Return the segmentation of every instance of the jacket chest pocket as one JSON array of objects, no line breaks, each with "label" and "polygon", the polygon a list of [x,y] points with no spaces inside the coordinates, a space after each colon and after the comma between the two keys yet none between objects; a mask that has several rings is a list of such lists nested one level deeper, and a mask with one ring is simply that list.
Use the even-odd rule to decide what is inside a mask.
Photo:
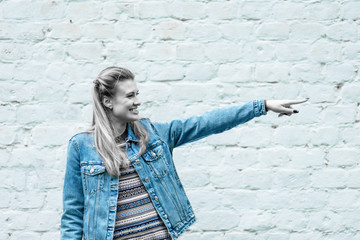
[{"label": "jacket chest pocket", "polygon": [[157,178],[160,178],[164,176],[169,172],[168,167],[165,161],[164,155],[163,152],[163,147],[160,145],[157,146],[150,149],[143,155],[143,159],[144,159],[146,164],[149,168],[153,176]]},{"label": "jacket chest pocket", "polygon": [[90,165],[85,165],[81,166],[81,170],[83,177],[83,185],[85,189],[88,193],[92,194],[104,188],[104,184],[105,166],[103,165],[94,165],[88,164]]}]

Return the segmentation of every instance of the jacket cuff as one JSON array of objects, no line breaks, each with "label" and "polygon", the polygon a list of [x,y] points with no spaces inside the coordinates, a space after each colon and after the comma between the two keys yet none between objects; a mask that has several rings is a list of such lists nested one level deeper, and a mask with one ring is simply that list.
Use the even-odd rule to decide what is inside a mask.
[{"label": "jacket cuff", "polygon": [[253,104],[254,114],[255,117],[258,117],[262,115],[266,115],[267,113],[265,109],[265,104],[263,99],[259,99],[261,100],[253,100]]}]

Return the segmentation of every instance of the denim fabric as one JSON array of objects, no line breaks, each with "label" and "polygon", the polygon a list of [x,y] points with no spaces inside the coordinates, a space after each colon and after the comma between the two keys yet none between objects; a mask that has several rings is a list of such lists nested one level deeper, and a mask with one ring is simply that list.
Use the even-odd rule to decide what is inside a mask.
[{"label": "denim fabric", "polygon": [[[138,157],[139,148],[138,139],[129,125],[126,149],[127,154],[148,192],[157,211],[162,219],[173,239],[177,239],[195,220],[195,215],[176,171],[172,157],[173,149],[186,143],[192,142],[213,134],[220,133],[252,119],[266,114],[263,100],[253,100],[242,105],[232,106],[213,110],[201,115],[172,121],[168,123],[160,123],[152,122],[147,118],[139,120],[149,132],[150,137],[146,152],[142,156]],[[95,148],[92,134],[83,132],[75,135],[69,140],[67,151],[67,161],[63,191],[63,213],[61,219],[61,239],[112,240],[114,231],[118,193],[118,177],[110,176],[106,171],[103,162]]]}]

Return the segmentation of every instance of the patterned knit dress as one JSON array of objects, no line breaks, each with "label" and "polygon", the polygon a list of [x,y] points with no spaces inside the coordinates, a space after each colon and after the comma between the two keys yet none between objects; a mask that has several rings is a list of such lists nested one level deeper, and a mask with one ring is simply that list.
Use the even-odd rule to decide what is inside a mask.
[{"label": "patterned knit dress", "polygon": [[[152,203],[148,193],[145,188],[134,167],[130,164],[129,169],[121,169],[121,175],[119,181],[117,207],[114,235],[113,239],[118,240],[172,240],[162,220],[159,216]],[[116,141],[118,146],[125,150],[125,144],[123,143],[124,136],[117,136]]]}]

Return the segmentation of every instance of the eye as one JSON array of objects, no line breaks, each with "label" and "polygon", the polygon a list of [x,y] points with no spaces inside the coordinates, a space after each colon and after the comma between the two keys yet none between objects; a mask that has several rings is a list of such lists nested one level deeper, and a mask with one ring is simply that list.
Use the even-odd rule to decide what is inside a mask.
[{"label": "eye", "polygon": [[[135,95],[136,94],[132,93],[126,96],[129,98],[131,98],[135,96]],[[139,92],[137,92],[136,95],[139,95]]]}]

